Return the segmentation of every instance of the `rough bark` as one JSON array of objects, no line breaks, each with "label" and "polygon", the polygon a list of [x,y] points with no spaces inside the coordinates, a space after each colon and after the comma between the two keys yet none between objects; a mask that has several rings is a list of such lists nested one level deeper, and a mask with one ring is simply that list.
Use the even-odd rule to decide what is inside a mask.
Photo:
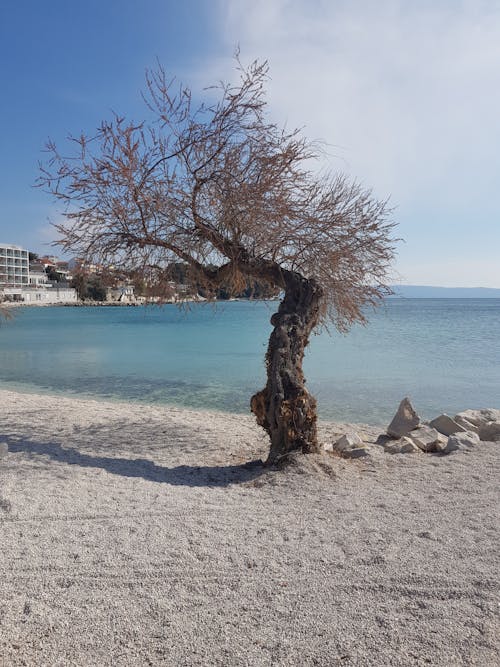
[{"label": "rough bark", "polygon": [[315,280],[305,278],[296,273],[288,272],[284,275],[285,287],[285,294],[278,311],[270,320],[274,328],[271,334],[266,357],[267,375],[267,383],[264,389],[254,395],[251,400],[251,409],[260,425],[265,429],[271,440],[270,451],[266,463],[270,465],[277,462],[297,450],[307,453],[318,451],[316,399],[306,390],[302,365],[303,357],[311,332],[318,322],[320,317],[322,290]]}]

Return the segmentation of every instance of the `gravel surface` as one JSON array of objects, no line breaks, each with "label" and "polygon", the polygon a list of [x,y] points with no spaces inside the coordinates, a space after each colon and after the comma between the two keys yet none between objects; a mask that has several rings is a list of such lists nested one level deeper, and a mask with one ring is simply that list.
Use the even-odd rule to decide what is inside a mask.
[{"label": "gravel surface", "polygon": [[[500,664],[498,494],[500,443],[479,443],[475,449],[444,456],[420,454],[390,455],[374,444],[373,455],[349,461],[329,455],[302,458],[282,471],[244,463],[265,457],[268,442],[251,417],[0,391],[0,441],[8,444],[8,453],[0,459],[0,666],[127,666],[158,665],[285,666],[334,665],[461,665],[496,666]],[[322,440],[329,443],[346,429],[342,424],[321,424]],[[373,443],[382,429],[357,426],[364,440]]]}]

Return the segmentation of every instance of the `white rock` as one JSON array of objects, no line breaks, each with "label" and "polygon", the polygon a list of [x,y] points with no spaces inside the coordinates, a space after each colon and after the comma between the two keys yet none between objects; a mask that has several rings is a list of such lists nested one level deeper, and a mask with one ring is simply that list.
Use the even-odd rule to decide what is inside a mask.
[{"label": "white rock", "polygon": [[404,437],[399,440],[394,442],[388,443],[384,446],[384,451],[389,454],[401,454],[421,452],[420,448],[408,437]]},{"label": "white rock", "polygon": [[479,427],[489,422],[496,421],[500,422],[500,410],[496,409],[481,409],[479,410],[466,410],[458,413],[457,417],[459,416],[465,419],[477,427]]},{"label": "white rock", "polygon": [[362,440],[360,436],[354,431],[350,431],[345,434],[338,439],[333,445],[333,449],[339,452],[342,452],[347,449],[352,449],[357,447],[362,444]]},{"label": "white rock", "polygon": [[479,432],[479,428],[471,422],[469,421],[465,418],[460,415],[462,414],[458,414],[453,418],[455,422],[462,426],[467,430],[465,431],[472,432],[470,431],[477,433]]},{"label": "white rock", "polygon": [[407,435],[419,425],[420,419],[410,402],[409,398],[405,397],[401,402],[395,415],[387,429],[387,433],[390,437],[397,438]]},{"label": "white rock", "polygon": [[438,442],[436,444],[435,449],[434,451],[443,453],[448,445],[449,438],[450,437],[441,435],[442,439]]},{"label": "white rock", "polygon": [[458,423],[446,414],[442,414],[431,421],[429,425],[445,436],[449,436],[457,432],[464,432],[468,429]]},{"label": "white rock", "polygon": [[480,442],[479,436],[475,433],[471,431],[468,432],[455,434],[449,437],[446,447],[442,449],[442,453],[447,454],[453,451],[459,450],[470,449],[472,448]]},{"label": "white rock", "polygon": [[341,456],[344,458],[358,458],[370,455],[369,449],[364,447],[355,447],[353,448],[347,448],[343,450]]},{"label": "white rock", "polygon": [[384,452],[390,454],[400,454],[401,452],[401,443],[398,439],[398,441],[389,442],[384,445]]},{"label": "white rock", "polygon": [[487,441],[500,441],[500,422],[496,421],[491,421],[487,423],[480,426],[478,433],[480,440]]},{"label": "white rock", "polygon": [[419,453],[422,451],[415,443],[411,438],[405,437],[403,438],[402,439],[403,443],[401,447],[401,453]]},{"label": "white rock", "polygon": [[331,443],[324,443],[323,446],[324,451],[332,452],[333,450],[333,444]]},{"label": "white rock", "polygon": [[411,433],[411,439],[423,452],[432,452],[438,450],[439,444],[443,442],[444,436],[435,429],[429,426],[421,426]]}]

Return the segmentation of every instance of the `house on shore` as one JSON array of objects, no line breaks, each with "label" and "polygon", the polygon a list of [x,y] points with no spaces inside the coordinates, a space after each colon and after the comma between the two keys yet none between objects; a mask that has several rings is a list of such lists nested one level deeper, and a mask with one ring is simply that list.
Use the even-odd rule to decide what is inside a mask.
[{"label": "house on shore", "polygon": [[137,303],[137,298],[135,297],[133,285],[128,284],[124,284],[119,286],[106,288],[106,301],[110,302],[131,303]]},{"label": "house on shore", "polygon": [[43,262],[35,261],[30,268],[29,251],[18,246],[0,243],[0,301],[24,303],[28,305],[35,305],[65,303],[73,303],[77,301],[77,291],[65,284],[51,282],[48,277]]},{"label": "house on shore", "polygon": [[[4,301],[19,302],[28,305],[41,305],[64,304],[77,303],[77,294],[75,288],[65,287],[58,287],[50,284],[46,286],[15,288],[5,287],[3,290]],[[0,287],[0,295],[2,290]]]}]

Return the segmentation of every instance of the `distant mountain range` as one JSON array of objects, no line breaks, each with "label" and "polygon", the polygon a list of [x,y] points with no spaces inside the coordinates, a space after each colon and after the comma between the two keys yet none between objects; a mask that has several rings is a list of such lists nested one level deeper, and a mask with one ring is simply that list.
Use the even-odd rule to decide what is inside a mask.
[{"label": "distant mountain range", "polygon": [[492,288],[470,288],[466,287],[452,288],[433,286],[403,285],[393,285],[394,296],[408,298],[500,298],[500,289]]}]

